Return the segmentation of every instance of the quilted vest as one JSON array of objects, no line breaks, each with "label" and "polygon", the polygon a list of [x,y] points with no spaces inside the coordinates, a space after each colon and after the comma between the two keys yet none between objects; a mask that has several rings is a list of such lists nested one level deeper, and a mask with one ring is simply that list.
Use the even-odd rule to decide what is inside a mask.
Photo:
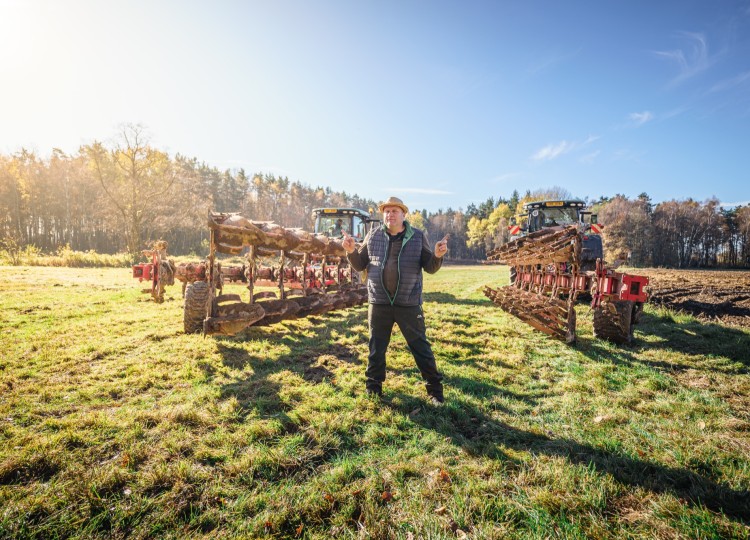
[{"label": "quilted vest", "polygon": [[384,286],[382,271],[389,253],[389,239],[384,227],[374,230],[367,240],[367,247],[369,259],[367,285],[370,304],[388,304],[402,306],[409,306],[422,305],[422,278],[421,257],[424,234],[419,230],[413,228],[405,221],[406,229],[398,259],[398,268],[399,276],[397,289],[394,298],[390,297]]}]

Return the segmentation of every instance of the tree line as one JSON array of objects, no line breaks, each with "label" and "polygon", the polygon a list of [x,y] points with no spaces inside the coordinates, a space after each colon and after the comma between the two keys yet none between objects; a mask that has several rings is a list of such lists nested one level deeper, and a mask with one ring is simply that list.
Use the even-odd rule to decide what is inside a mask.
[{"label": "tree line", "polygon": [[[632,199],[620,194],[591,201],[582,198],[596,215],[603,228],[603,240],[605,256],[609,262],[624,258],[630,266],[643,267],[653,266],[678,268],[697,267],[750,267],[750,206],[743,205],[727,209],[722,207],[716,197],[703,202],[691,199],[665,201],[654,205],[647,193],[643,193]],[[483,247],[486,251],[500,246],[509,240],[508,226],[513,217],[521,219],[524,204],[532,201],[576,198],[563,188],[555,187],[547,190],[527,191],[521,198],[516,190],[509,199],[490,199],[478,207],[477,213],[467,222],[467,236],[469,245]]]},{"label": "tree line", "polygon": [[[377,201],[261,172],[249,175],[243,170],[220,170],[196,159],[178,154],[172,157],[152,146],[140,126],[125,125],[111,144],[94,142],[69,155],[56,148],[47,159],[27,149],[0,158],[0,247],[32,245],[47,253],[66,246],[74,250],[104,253],[128,252],[135,257],[156,239],[167,240],[171,254],[204,256],[207,252],[208,232],[206,221],[208,211],[237,212],[253,219],[274,221],[288,227],[313,228],[313,207],[355,207],[373,211],[377,219]],[[627,257],[631,265],[681,267],[744,266],[750,263],[750,206],[724,210],[715,199],[700,203],[691,199],[653,204],[645,193],[633,200],[621,195],[591,202],[605,228],[604,241],[607,258]],[[509,241],[508,226],[512,217],[521,214],[524,203],[539,199],[574,198],[567,190],[558,187],[521,194],[516,190],[508,197],[493,197],[465,209],[412,210],[408,220],[427,232],[433,243],[449,233],[449,257],[457,260],[484,259],[487,251]]]}]

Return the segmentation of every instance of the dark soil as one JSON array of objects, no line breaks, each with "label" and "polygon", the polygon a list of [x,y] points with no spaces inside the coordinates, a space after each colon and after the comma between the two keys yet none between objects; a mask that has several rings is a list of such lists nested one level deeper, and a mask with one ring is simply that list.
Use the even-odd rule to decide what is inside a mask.
[{"label": "dark soil", "polygon": [[648,275],[649,281],[650,304],[658,306],[663,306],[678,312],[688,313],[698,318],[738,327],[750,328],[750,271],[646,269],[633,269],[632,274]]}]

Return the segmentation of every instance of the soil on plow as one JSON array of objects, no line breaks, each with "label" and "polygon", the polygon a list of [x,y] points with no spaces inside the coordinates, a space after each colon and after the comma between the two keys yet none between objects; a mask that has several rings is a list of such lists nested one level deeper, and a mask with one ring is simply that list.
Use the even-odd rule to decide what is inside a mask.
[{"label": "soil on plow", "polygon": [[632,269],[633,274],[647,275],[649,279],[649,301],[652,305],[663,306],[678,312],[687,313],[701,319],[739,327],[750,328],[750,271],[718,270]]}]

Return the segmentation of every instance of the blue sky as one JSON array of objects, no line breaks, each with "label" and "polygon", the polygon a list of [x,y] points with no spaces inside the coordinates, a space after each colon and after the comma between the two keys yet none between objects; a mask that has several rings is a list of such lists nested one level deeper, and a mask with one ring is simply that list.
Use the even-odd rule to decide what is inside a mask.
[{"label": "blue sky", "polygon": [[750,0],[453,2],[401,1],[66,1],[0,0],[0,152],[11,153],[25,146],[47,156],[54,146],[73,153],[82,144],[113,137],[122,123],[144,124],[155,147],[196,157],[215,167],[267,172],[380,200],[397,194],[413,208],[456,208],[520,190],[562,186],[578,197],[647,193],[655,200],[716,197],[728,205],[750,200]]}]

